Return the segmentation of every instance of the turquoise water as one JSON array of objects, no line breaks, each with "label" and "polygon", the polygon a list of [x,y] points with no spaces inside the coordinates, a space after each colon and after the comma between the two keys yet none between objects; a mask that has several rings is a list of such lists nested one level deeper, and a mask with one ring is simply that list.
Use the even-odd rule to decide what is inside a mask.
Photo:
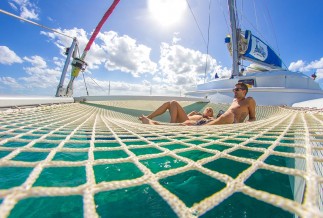
[{"label": "turquoise water", "polygon": [[281,209],[266,203],[257,200],[241,193],[236,193],[231,196],[223,201],[220,205],[212,209],[200,217],[203,218],[240,218],[244,217],[249,218],[290,218],[294,217],[292,214]]},{"label": "turquoise water", "polygon": [[20,153],[11,160],[13,160],[17,161],[32,162],[41,161],[45,159],[49,153],[50,152],[22,152]]},{"label": "turquoise water", "polygon": [[217,159],[204,165],[204,167],[205,167],[211,170],[215,171],[231,176],[232,178],[236,178],[240,173],[247,169],[250,165],[248,164],[235,161],[225,158],[221,158]]},{"label": "turquoise water", "polygon": [[8,189],[14,187],[19,186],[24,183],[26,179],[27,179],[33,168],[29,167],[19,167],[10,166],[6,167],[0,167],[0,189]]},{"label": "turquoise water", "polygon": [[36,181],[33,186],[55,187],[75,187],[83,184],[87,182],[86,181],[85,167],[81,166],[83,167],[49,167],[44,169],[37,180]]},{"label": "turquoise water", "polygon": [[14,218],[18,217],[31,218],[39,217],[46,218],[58,218],[60,217],[79,218],[83,217],[83,207],[82,196],[66,196],[62,197],[59,196],[55,197],[34,197],[21,200],[10,213],[9,218]]},{"label": "turquoise water", "polygon": [[[155,190],[148,183],[127,188],[99,192],[94,195],[96,210],[100,217],[177,217],[171,208]],[[186,206],[190,207],[204,199],[220,191],[226,187],[225,183],[202,173],[199,170],[191,170],[163,178],[158,181],[161,185],[182,200]],[[83,217],[83,196],[75,195],[76,196],[29,197],[19,201],[11,212],[9,217]],[[238,192],[227,198],[219,205],[202,215],[201,217],[292,217],[294,215],[281,209]],[[45,167],[32,187],[76,187],[86,183],[86,167],[82,166],[57,166]],[[288,175],[263,169],[259,169],[245,181],[245,185],[293,200],[293,196]],[[129,161],[121,163],[96,163],[93,168],[96,183],[128,180],[140,178],[145,174],[133,163]],[[23,185],[34,167],[19,167],[0,167],[0,189],[7,189]],[[67,151],[57,152],[52,161],[60,161],[72,163],[89,160],[87,149],[90,145],[88,141],[79,140],[65,143],[64,148],[72,148],[81,150],[71,152]],[[251,165],[223,157],[202,165],[208,169],[235,178]],[[187,163],[166,154],[162,156],[139,159],[139,162],[149,169],[154,174],[164,171],[179,168],[187,165]],[[197,150],[183,151],[180,150],[189,147],[175,142],[189,139],[181,136],[172,143],[168,140],[150,140],[156,143],[167,143],[163,147],[175,152],[179,156],[196,161],[215,155],[210,152]],[[94,160],[113,160],[130,157],[127,153],[119,148],[121,145],[117,141],[94,142],[95,148],[110,148],[115,150],[94,150]],[[22,152],[11,160],[13,161],[22,161],[31,163],[44,160],[50,152],[43,149],[56,148],[59,143],[54,141],[48,142],[39,142],[32,146],[41,150],[36,152]],[[164,152],[154,147],[149,147],[147,143],[134,138],[124,144],[128,146],[137,145],[129,148],[138,158],[148,154],[160,154]],[[265,160],[266,164],[284,167],[292,167],[293,158],[272,155]],[[246,158],[254,160],[260,157],[264,152],[239,149],[228,154],[233,156]],[[216,142],[203,148],[215,151],[221,152],[233,147]],[[266,148],[270,146],[269,141],[258,143],[254,141],[247,144],[246,147],[255,148]],[[22,147],[29,142],[6,142],[3,146],[12,149]],[[281,145],[276,147],[275,151],[290,153],[294,152],[293,148]],[[189,140],[185,143],[195,146],[206,142],[202,140]],[[0,151],[0,158],[5,157],[11,151]],[[241,140],[227,140],[226,143],[241,143]],[[219,139],[213,136],[213,140]]]},{"label": "turquoise water", "polygon": [[170,207],[160,196],[157,192],[148,185],[142,185],[140,186],[110,191],[98,193],[94,197],[95,202],[97,206],[96,210],[100,217],[112,217],[110,218],[125,217],[133,218],[140,217],[150,217],[155,218],[177,217],[176,215]]},{"label": "turquoise water", "polygon": [[170,191],[177,196],[189,207],[193,206],[194,203],[197,203],[206,198],[219,191],[225,187],[225,183],[224,183],[195,170],[191,170],[177,175],[168,177],[160,180],[159,182],[166,188]]}]

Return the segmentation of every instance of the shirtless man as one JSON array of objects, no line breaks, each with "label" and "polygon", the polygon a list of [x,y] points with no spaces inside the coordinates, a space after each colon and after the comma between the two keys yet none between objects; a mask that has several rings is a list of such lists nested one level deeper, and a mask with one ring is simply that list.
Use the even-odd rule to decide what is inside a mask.
[{"label": "shirtless man", "polygon": [[195,123],[199,120],[204,119],[202,118],[209,119],[214,119],[213,116],[213,110],[211,107],[207,107],[203,112],[202,114],[195,111],[193,111],[188,114],[187,115],[183,108],[177,101],[169,101],[171,102],[166,102],[163,104],[156,110],[149,115],[147,116],[142,115],[142,116],[138,118],[144,123],[147,124],[159,125],[161,124],[157,121],[151,120],[155,117],[160,115],[164,113],[168,110],[170,114],[170,123],[180,123],[184,125],[189,125]]},{"label": "shirtless man", "polygon": [[241,82],[238,82],[233,90],[234,94],[234,99],[231,105],[226,112],[219,117],[214,120],[209,122],[204,125],[216,125],[225,124],[240,123],[244,122],[245,118],[249,115],[249,117],[248,122],[255,121],[256,119],[256,114],[255,107],[256,109],[256,104],[255,100],[251,97],[245,97],[248,91],[248,89],[247,85]]},{"label": "shirtless man", "polygon": [[[234,94],[234,99],[229,109],[220,116],[216,118],[213,118],[213,109],[211,114],[206,114],[207,110],[213,108],[206,108],[202,115],[197,115],[195,111],[187,115],[181,106],[175,101],[165,103],[159,108],[154,112],[148,116],[142,116],[139,118],[143,123],[148,124],[159,125],[160,123],[156,121],[152,120],[152,118],[159,115],[163,113],[168,109],[169,109],[171,116],[171,123],[181,123],[181,125],[195,125],[199,121],[206,118],[205,125],[217,125],[226,124],[239,123],[244,122],[245,118],[249,115],[248,122],[256,120],[255,113],[256,101],[251,97],[245,97],[248,91],[247,85],[241,82],[238,82],[233,90]],[[204,114],[208,116],[203,117]]]}]

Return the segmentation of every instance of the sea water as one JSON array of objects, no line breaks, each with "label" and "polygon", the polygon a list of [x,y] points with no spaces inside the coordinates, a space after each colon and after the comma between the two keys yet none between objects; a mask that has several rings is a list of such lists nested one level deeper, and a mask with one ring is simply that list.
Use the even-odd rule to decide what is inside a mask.
[{"label": "sea water", "polygon": [[[94,195],[96,210],[100,217],[177,217],[173,210],[149,184],[136,185],[138,186],[106,191],[100,191]],[[83,217],[83,198],[80,194],[70,196],[50,196],[28,197],[19,201],[10,213],[9,217]],[[162,186],[175,195],[188,207],[192,206],[226,187],[225,183],[193,169],[176,175],[163,178],[158,181]],[[202,215],[196,214],[198,216],[207,217],[294,217],[291,213],[267,203],[258,200],[240,192],[236,192],[218,205]],[[44,168],[32,187],[75,187],[87,183],[85,166],[57,166]],[[247,186],[293,200],[293,196],[289,175],[258,168],[245,182]],[[139,178],[144,175],[134,163],[124,162],[125,163],[98,164],[93,166],[96,183],[129,180]],[[24,183],[32,171],[34,167],[1,166],[0,171],[0,189],[5,190],[19,186]],[[243,163],[226,158],[220,158],[203,165],[207,169],[228,175],[234,179],[251,165],[247,163]],[[159,172],[186,166],[187,163],[168,155],[158,157],[143,159],[139,161],[154,174]],[[52,161],[61,161],[72,162],[85,161],[89,158],[88,153],[81,150],[89,147],[89,141],[85,140],[78,142],[64,144],[65,148],[80,148],[81,152],[57,152]],[[118,149],[118,142],[96,142],[95,147],[99,148],[108,147],[116,150],[94,151],[94,159],[98,160],[126,158],[130,156],[121,149]],[[212,153],[198,150],[183,151],[177,150],[188,147],[181,144],[168,144],[163,147],[176,152],[180,156],[196,161],[212,156]],[[46,152],[22,152],[11,160],[14,161],[35,162],[44,160],[48,154],[47,149]],[[267,164],[284,167],[291,166],[292,159],[273,155],[264,160]],[[262,152],[239,149],[229,154],[233,156],[254,159],[258,159]],[[160,154],[161,150],[151,147],[137,148],[129,148],[138,157],[149,154]],[[221,152],[232,147],[215,143],[204,148]],[[34,148],[54,148],[59,145],[53,141],[49,143],[35,143]],[[10,148],[18,148],[26,145],[26,142],[8,142],[2,146]],[[271,143],[254,143],[245,144],[249,147],[267,148]],[[128,145],[147,146],[146,142],[138,141],[136,142],[124,142]],[[293,148],[278,146],[277,150],[281,152],[293,152]],[[189,142],[196,146],[202,143],[199,139]],[[10,152],[0,151],[0,158],[5,157]],[[155,140],[155,143],[164,143],[169,141]],[[236,142],[230,140],[231,144]],[[4,201],[0,197],[0,202]],[[241,142],[237,139],[236,143]]]}]

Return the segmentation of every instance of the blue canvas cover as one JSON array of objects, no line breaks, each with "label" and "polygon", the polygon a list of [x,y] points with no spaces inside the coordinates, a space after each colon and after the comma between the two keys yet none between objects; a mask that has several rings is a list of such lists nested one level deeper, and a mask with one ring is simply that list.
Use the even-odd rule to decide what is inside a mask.
[{"label": "blue canvas cover", "polygon": [[282,62],[278,55],[265,43],[257,37],[251,34],[251,31],[246,31],[245,33],[245,37],[248,41],[248,47],[245,53],[241,55],[243,56],[243,58],[256,63],[267,66],[267,67],[278,68],[282,68]]}]

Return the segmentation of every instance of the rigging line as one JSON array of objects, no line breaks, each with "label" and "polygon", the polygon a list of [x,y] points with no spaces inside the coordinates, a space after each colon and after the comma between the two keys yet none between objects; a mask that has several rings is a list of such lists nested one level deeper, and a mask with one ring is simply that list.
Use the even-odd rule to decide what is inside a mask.
[{"label": "rigging line", "polygon": [[218,4],[220,5],[222,13],[223,13],[223,17],[224,17],[228,32],[229,34],[230,32],[230,27],[227,20],[225,10],[224,12],[223,6],[220,1],[221,0],[218,0]]},{"label": "rigging line", "polygon": [[26,22],[40,27],[46,29],[69,38],[73,39],[75,37],[72,37],[56,30],[37,23],[26,19],[21,17],[8,12],[1,9],[0,10],[1,14],[2,13],[13,17]]},{"label": "rigging line", "polygon": [[188,1],[189,0],[186,0],[188,6],[193,17],[198,28],[203,40],[205,44],[206,45],[207,45],[206,41],[199,25],[196,18],[190,5]]},{"label": "rigging line", "polygon": [[99,87],[105,92],[107,91],[102,87],[90,76],[89,76],[95,84]]},{"label": "rigging line", "polygon": [[[245,18],[243,19],[248,22],[254,29],[257,34],[259,34],[259,37],[260,35],[262,41],[263,41],[270,47],[271,47],[270,44],[272,43],[267,42],[269,41],[265,39],[267,38],[254,26],[252,22],[249,21],[245,15],[241,12],[241,16]],[[280,58],[280,54],[278,50],[278,55]],[[285,67],[286,67],[286,66],[284,63]]]},{"label": "rigging line", "polygon": [[[252,27],[255,31],[267,45],[268,45],[272,44],[268,42],[269,41],[265,39],[268,39],[261,33],[257,27],[255,27],[255,25],[250,21],[249,20],[245,14],[244,15],[243,11],[242,9],[239,13],[241,17],[243,17],[245,22],[247,23],[252,26]],[[275,34],[274,38],[275,36],[276,45],[277,43],[277,39]],[[278,49],[278,51],[279,57],[280,55],[279,52],[280,53]],[[267,6],[266,9],[268,10]],[[267,12],[268,14],[270,13],[268,12]],[[272,24],[272,23],[271,21],[271,26]],[[269,20],[272,21],[271,19]],[[274,30],[273,32],[275,33]]]},{"label": "rigging line", "polygon": [[253,0],[254,11],[255,15],[256,25],[257,29],[259,29],[258,26],[259,28],[258,23],[258,19],[256,11],[256,8],[255,1]]},{"label": "rigging line", "polygon": [[240,15],[241,13],[241,17],[243,17],[246,22],[253,27],[256,33],[259,34],[259,35],[264,42],[269,45],[271,43],[268,43],[268,42],[264,36],[254,25],[251,21],[249,21],[247,17],[241,12]]},{"label": "rigging line", "polygon": [[86,82],[83,70],[82,73],[82,74],[85,86],[86,90],[87,96],[89,96],[89,94]]},{"label": "rigging line", "polygon": [[210,28],[211,19],[210,21],[211,16],[210,13],[211,4],[211,0],[209,0],[209,13],[208,28],[208,33],[207,44],[206,49],[207,49],[205,68],[204,83],[206,82],[207,68],[208,64],[209,48]]},{"label": "rigging line", "polygon": [[267,3],[266,2],[265,0],[264,4],[265,2],[265,8],[268,15],[271,27],[274,37],[276,45],[277,50],[280,57],[280,51],[278,45],[278,41],[276,35],[275,29],[270,15]]}]

